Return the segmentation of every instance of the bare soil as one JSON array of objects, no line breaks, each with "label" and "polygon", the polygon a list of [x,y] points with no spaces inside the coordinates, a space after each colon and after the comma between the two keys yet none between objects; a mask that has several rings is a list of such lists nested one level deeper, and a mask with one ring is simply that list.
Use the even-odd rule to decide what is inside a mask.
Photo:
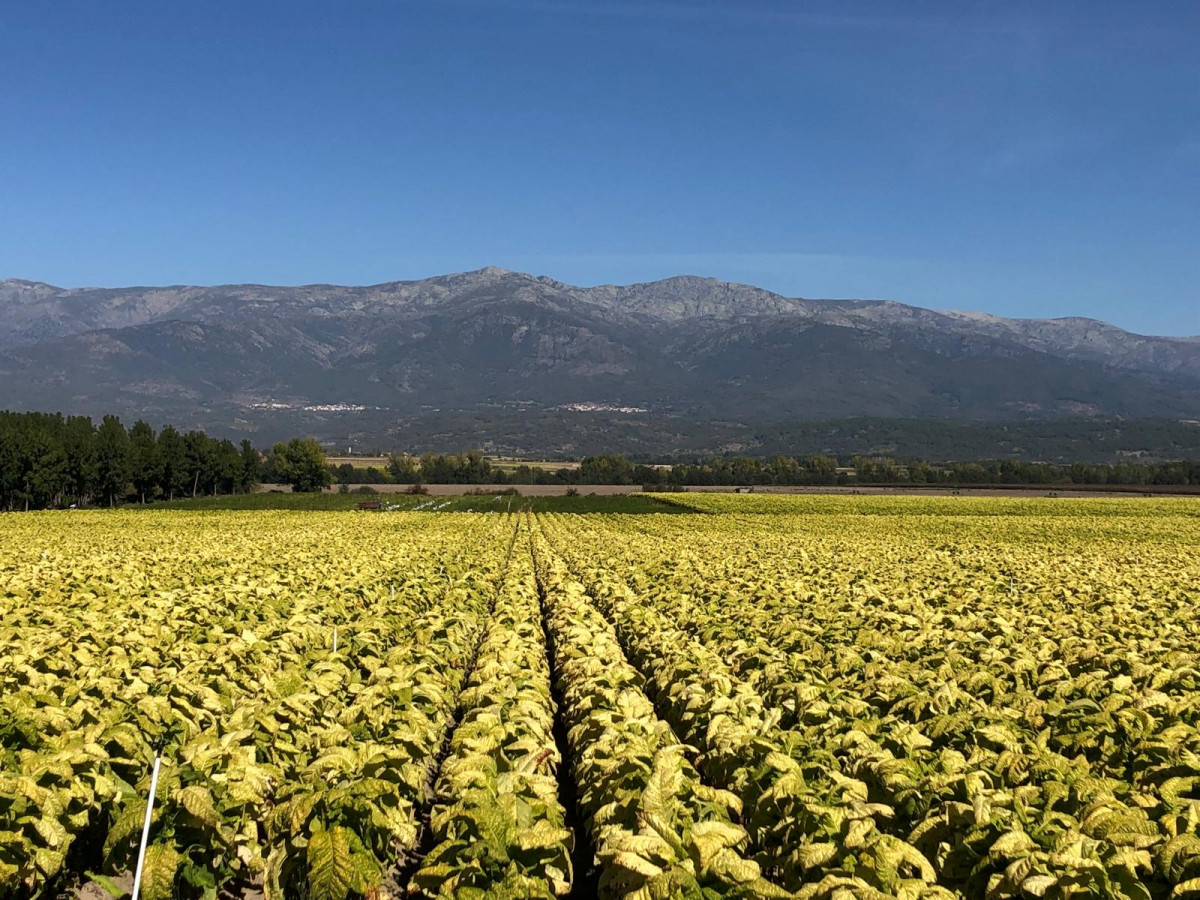
[{"label": "bare soil", "polygon": [[[1063,487],[1049,486],[1023,486],[1008,488],[993,486],[964,487],[858,486],[804,485],[800,486],[754,486],[752,494],[826,495],[897,495],[930,496],[1054,497],[1067,498],[1114,496],[1135,497],[1161,497],[1200,493],[1200,489],[1175,486],[1078,486]],[[514,487],[524,496],[562,496],[573,488],[569,485],[504,485],[426,484],[430,496],[457,496],[475,491],[498,492]],[[593,494],[604,496],[629,494],[641,492],[641,485],[575,485],[575,489],[582,495]],[[698,493],[734,493],[740,486],[723,485],[719,486],[688,486],[686,491]],[[376,484],[370,486],[380,494],[403,493],[411,486],[403,484]],[[291,491],[287,485],[259,485],[258,490]],[[338,491],[338,486],[326,489],[326,493]],[[360,486],[351,484],[350,489]]]}]

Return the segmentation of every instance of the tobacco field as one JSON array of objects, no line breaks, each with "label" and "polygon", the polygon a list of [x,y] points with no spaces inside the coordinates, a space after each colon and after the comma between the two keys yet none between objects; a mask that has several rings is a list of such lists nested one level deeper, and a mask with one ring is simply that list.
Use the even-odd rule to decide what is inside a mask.
[{"label": "tobacco field", "polygon": [[0,898],[129,896],[156,757],[162,758],[140,884],[141,898],[637,898],[827,898],[841,900],[988,898],[1200,898],[1200,503],[1188,500],[672,496],[685,515],[477,512],[79,511],[0,516]]}]

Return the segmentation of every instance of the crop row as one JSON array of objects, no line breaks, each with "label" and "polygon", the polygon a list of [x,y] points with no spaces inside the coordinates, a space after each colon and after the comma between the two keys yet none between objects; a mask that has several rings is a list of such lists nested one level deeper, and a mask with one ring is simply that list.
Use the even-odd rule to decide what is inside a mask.
[{"label": "crop row", "polygon": [[657,611],[640,604],[629,587],[607,576],[601,568],[579,566],[577,570],[589,594],[585,602],[593,603],[612,620],[631,659],[645,676],[658,709],[686,742],[701,748],[700,770],[712,783],[728,788],[738,795],[755,855],[787,888],[809,898],[834,895],[928,897],[949,896],[934,886],[934,868],[915,848],[880,829],[879,817],[890,815],[890,810],[869,800],[866,783],[842,775],[827,757],[811,755],[797,745],[792,734],[777,728],[777,715],[767,710],[754,688],[739,682],[719,656],[682,632]]},{"label": "crop row", "polygon": [[[1200,569],[1200,518],[1165,507],[1158,517],[1124,517],[1090,505],[1080,517],[1046,501],[1029,515],[1004,517],[975,502],[953,517],[925,497],[906,515],[900,501],[786,504],[769,497],[740,513],[699,516],[537,516],[398,514],[195,515],[90,513],[14,517],[0,543],[0,897],[27,898],[77,892],[89,877],[119,893],[134,863],[155,747],[164,755],[142,895],[150,900],[204,898],[261,890],[270,898],[562,898],[587,892],[594,876],[602,898],[804,898],[936,900],[949,897],[1162,900],[1200,895]],[[732,507],[730,498],[694,498],[704,508]]]},{"label": "crop row", "polygon": [[430,824],[434,843],[414,877],[413,884],[430,896],[461,897],[475,892],[489,896],[551,900],[570,890],[573,841],[558,794],[558,754],[553,734],[555,710],[532,561],[522,546],[511,558],[507,576],[490,616],[475,666],[459,701],[463,713],[454,731],[448,757],[441,767]]},{"label": "crop row", "polygon": [[[559,541],[635,654],[638,643],[677,625],[683,634],[660,643],[670,648],[694,642],[676,664],[647,655],[645,665],[676,691],[689,660],[705,659],[699,685],[722,665],[741,690],[755,689],[780,721],[796,760],[826,760],[837,774],[865,783],[868,797],[887,808],[877,826],[910,842],[936,867],[939,883],[971,895],[1085,890],[1102,896],[1143,897],[1151,890],[1190,891],[1198,872],[1195,803],[1190,797],[1196,774],[1195,692],[1170,689],[1188,669],[1180,651],[1167,651],[1135,673],[1149,679],[1138,688],[1130,675],[1100,677],[1088,659],[1072,665],[1070,636],[1064,633],[1059,664],[1023,668],[1054,687],[1047,697],[1004,690],[1005,681],[986,674],[1030,660],[1020,643],[1032,637],[1009,622],[978,622],[990,638],[972,643],[972,616],[964,610],[947,621],[932,604],[904,593],[922,590],[911,577],[889,589],[890,598],[863,576],[845,603],[829,604],[796,576],[796,556],[811,564],[811,544],[795,552],[796,533],[759,567],[742,529],[722,533],[712,526],[700,534],[704,552],[664,555],[663,535],[564,532]],[[1009,593],[1003,613],[1037,611],[1036,595],[1017,604]],[[1168,593],[1155,606],[1169,609],[1180,600]],[[1033,570],[1017,583],[1028,592]],[[962,590],[927,590],[951,598]],[[1084,648],[1094,656],[1103,639]],[[929,566],[928,549],[919,564]]]},{"label": "crop row", "polygon": [[737,898],[787,896],[763,877],[759,866],[739,852],[746,839],[746,830],[736,823],[743,810],[738,796],[704,784],[671,727],[659,718],[643,690],[643,680],[628,663],[612,629],[588,602],[582,586],[571,578],[547,546],[535,534],[533,546],[551,648],[581,812],[601,871],[599,886],[602,896],[639,898],[720,896]]},{"label": "crop row", "polygon": [[[474,529],[475,553],[457,528],[410,534],[402,548],[412,556],[370,570],[341,566],[333,584],[304,584],[294,567],[200,572],[193,586],[156,591],[133,575],[126,584],[101,569],[62,574],[18,572],[2,612],[4,771],[0,776],[0,893],[36,893],[61,878],[64,868],[97,868],[116,876],[131,866],[145,805],[152,745],[165,742],[166,763],[156,802],[153,844],[147,855],[143,896],[201,896],[230,885],[261,883],[271,895],[345,896],[345,887],[367,890],[415,850],[429,780],[505,561],[506,542],[481,522]],[[65,596],[65,608],[43,602],[47,592]],[[342,626],[338,651],[333,653],[333,629]],[[28,603],[31,591],[40,592],[43,603]]]}]

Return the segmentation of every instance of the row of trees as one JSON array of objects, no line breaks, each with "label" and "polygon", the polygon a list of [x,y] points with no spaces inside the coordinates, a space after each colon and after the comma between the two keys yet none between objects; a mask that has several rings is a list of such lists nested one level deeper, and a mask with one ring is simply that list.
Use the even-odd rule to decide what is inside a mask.
[{"label": "row of trees", "polygon": [[250,490],[261,474],[261,456],[247,440],[239,447],[231,441],[211,438],[199,430],[182,433],[168,425],[158,434],[142,420],[127,429],[116,416],[105,416],[97,426],[89,417],[0,412],[0,508],[23,509],[96,503],[112,506],[132,495],[142,500]]},{"label": "row of trees", "polygon": [[90,418],[52,414],[0,412],[0,509],[29,509],[94,503],[111,506],[131,498],[141,502],[251,491],[259,483],[288,483],[297,491],[319,491],[335,480],[341,483],[568,484],[641,484],[647,486],[850,484],[1029,484],[1200,485],[1200,462],[1089,464],[1062,465],[1005,460],[934,464],[876,456],[855,456],[846,468],[830,455],[719,458],[667,466],[637,464],[620,455],[587,456],[577,468],[498,467],[476,450],[460,454],[390,455],[384,470],[328,466],[322,448],[312,439],[295,438],[263,454],[245,439],[239,445],[195,430],[182,433],[170,425],[158,432],[141,420],[126,428],[117,416],[106,416],[97,425]]},{"label": "row of trees", "polygon": [[844,468],[833,456],[821,454],[799,458],[780,455],[769,459],[742,458],[716,459],[694,464],[679,464],[669,467],[628,466],[618,459],[585,465],[580,474],[599,471],[615,474],[625,482],[652,485],[703,485],[942,484],[953,485],[976,484],[1046,485],[1057,484],[1174,485],[1200,485],[1200,462],[1172,462],[1153,464],[1070,464],[1030,463],[1017,460],[987,460],[936,465],[923,461],[905,461],[883,456],[854,456]]},{"label": "row of trees", "polygon": [[1068,465],[1023,462],[1018,460],[993,460],[958,462],[937,466],[921,461],[902,463],[887,457],[860,457],[853,459],[853,477],[844,483],[1047,485],[1200,485],[1200,461],[1175,461],[1159,463],[1127,463],[1107,464],[1075,463]]},{"label": "row of trees", "polygon": [[170,425],[158,432],[140,419],[127,429],[117,416],[105,416],[98,425],[87,417],[52,414],[0,412],[0,509],[30,509],[90,504],[112,506],[131,498],[143,503],[151,500],[249,492],[261,481],[290,483],[297,490],[320,490],[331,482],[322,448],[312,439],[296,439],[276,446],[265,457],[246,439],[238,445],[229,440],[213,438],[198,430],[182,433]]},{"label": "row of trees", "polygon": [[854,456],[844,467],[831,455],[720,458],[665,466],[637,464],[620,455],[587,456],[577,468],[550,468],[527,466],[499,468],[477,451],[459,454],[390,455],[385,469],[364,469],[345,464],[330,469],[330,476],[339,483],[566,484],[639,484],[649,486],[871,484],[992,484],[1037,485],[1071,484],[1158,485],[1200,485],[1200,462],[1094,464],[1080,463],[1065,465],[1004,460],[988,460],[937,465],[922,461],[904,461],[884,456]]}]

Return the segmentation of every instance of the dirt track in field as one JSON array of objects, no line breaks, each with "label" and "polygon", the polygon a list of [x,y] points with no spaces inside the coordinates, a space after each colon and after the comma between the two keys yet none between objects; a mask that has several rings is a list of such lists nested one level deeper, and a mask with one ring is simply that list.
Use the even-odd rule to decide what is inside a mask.
[{"label": "dirt track in field", "polygon": [[[1090,490],[1083,486],[1059,487],[1017,487],[1009,489],[998,487],[948,487],[916,488],[912,487],[807,485],[803,486],[768,486],[754,487],[754,494],[826,495],[864,495],[961,496],[1090,498],[1101,497],[1163,497],[1195,492],[1168,486],[1149,486],[1117,491],[1100,489]],[[514,488],[523,496],[561,496],[573,488],[569,485],[506,485],[426,484],[429,496],[456,496],[475,492],[492,493]],[[641,493],[641,485],[578,485],[573,487],[582,495],[593,494],[605,496]],[[737,486],[688,486],[687,492],[700,493],[710,492],[734,493]],[[399,484],[370,484],[379,494],[404,493],[410,485]],[[257,489],[291,491],[286,485],[262,485]],[[325,492],[334,492],[339,489],[335,485]],[[351,490],[359,485],[350,485]]]}]

